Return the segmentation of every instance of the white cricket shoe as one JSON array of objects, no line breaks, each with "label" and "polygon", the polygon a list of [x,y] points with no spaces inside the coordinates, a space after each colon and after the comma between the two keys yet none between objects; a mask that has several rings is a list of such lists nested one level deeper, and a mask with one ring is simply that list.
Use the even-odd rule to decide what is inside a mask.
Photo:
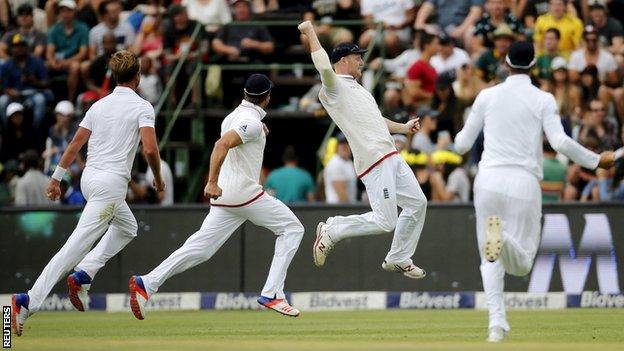
[{"label": "white cricket shoe", "polygon": [[423,279],[426,275],[426,271],[413,264],[413,263],[401,265],[402,264],[388,263],[385,259],[382,264],[382,268],[387,271],[390,272],[402,273],[405,276],[412,279]]},{"label": "white cricket shoe", "polygon": [[145,288],[142,278],[139,276],[132,276],[129,281],[129,285],[130,301],[131,309],[135,317],[140,320],[144,320],[147,310],[147,302],[149,299],[147,291]]},{"label": "white cricket shoe", "polygon": [[330,253],[337,241],[334,241],[327,233],[327,225],[325,222],[321,222],[317,225],[316,234],[316,239],[314,243],[313,250],[313,256],[315,265],[319,267],[323,266],[327,257]]},{"label": "white cricket shoe", "polygon": [[505,339],[505,335],[506,333],[504,329],[499,326],[495,326],[488,329],[488,336],[486,340],[488,342],[492,342],[494,343],[501,342]]},{"label": "white cricket shoe", "polygon": [[300,311],[289,304],[286,299],[270,298],[265,297],[261,295],[257,300],[258,303],[263,306],[286,316],[294,317],[298,317],[300,315]]},{"label": "white cricket shoe", "polygon": [[486,221],[486,240],[485,244],[484,249],[485,258],[490,262],[495,262],[500,256],[502,248],[502,228],[503,224],[501,218],[497,216],[489,216]]},{"label": "white cricket shoe", "polygon": [[13,294],[12,299],[12,311],[11,322],[13,329],[17,336],[21,336],[23,331],[23,327],[27,318],[28,318],[30,314],[28,309],[29,305],[29,298],[28,294],[24,293],[17,294]]}]

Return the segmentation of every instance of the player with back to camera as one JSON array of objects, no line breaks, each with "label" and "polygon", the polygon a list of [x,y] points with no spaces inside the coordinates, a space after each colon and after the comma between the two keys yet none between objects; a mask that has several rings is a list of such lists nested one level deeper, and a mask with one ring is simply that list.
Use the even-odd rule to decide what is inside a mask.
[{"label": "player with back to camera", "polygon": [[[309,39],[312,60],[321,77],[322,87],[319,96],[321,103],[346,137],[352,150],[356,172],[365,185],[372,211],[361,215],[331,217],[317,226],[316,237],[313,249],[314,263],[321,267],[337,242],[346,238],[358,236],[382,234],[395,231],[390,250],[382,264],[382,268],[387,271],[401,273],[410,278],[417,279],[423,278],[426,274],[424,270],[414,265],[411,258],[416,249],[425,219],[427,200],[420,187],[413,172],[396,150],[394,141],[390,134],[408,134],[416,132],[420,127],[418,119],[413,119],[404,124],[393,122],[383,117],[373,96],[358,83],[364,63],[361,56],[366,51],[353,44],[347,43],[340,44],[332,49],[331,60],[321,46],[311,22],[306,21],[297,26],[301,33]],[[397,205],[402,208],[401,214],[397,216]]]},{"label": "player with back to camera", "polygon": [[223,120],[221,127],[221,136],[214,146],[210,160],[209,179],[204,191],[204,195],[212,199],[209,212],[199,230],[189,237],[183,245],[147,275],[130,277],[129,285],[131,309],[137,319],[144,319],[146,311],[147,302],[167,279],[211,258],[241,224],[248,220],[255,224],[269,229],[277,236],[274,255],[266,283],[257,302],[262,305],[288,316],[298,316],[300,312],[288,304],[283,291],[287,270],[303,236],[304,228],[292,211],[280,201],[265,193],[259,182],[264,150],[268,131],[261,120],[266,116],[265,109],[270,100],[273,84],[264,74],[253,74],[246,81],[244,91],[244,101]]},{"label": "player with back to camera", "polygon": [[[154,174],[154,186],[157,191],[163,191],[165,186],[160,171],[160,159],[155,130],[155,114],[152,105],[136,93],[140,78],[140,65],[138,57],[129,51],[120,51],[112,55],[109,66],[118,85],[111,94],[98,101],[88,110],[75,135],[63,155],[50,180],[46,195],[52,200],[58,200],[60,193],[60,182],[82,147],[88,142],[87,162],[81,180],[81,188],[87,201],[75,229],[64,245],[50,261],[27,293],[15,294],[12,299],[12,324],[17,335],[21,335],[26,319],[40,309],[47,295],[64,274],[74,267],[75,271],[67,277],[70,301],[81,312],[88,308],[88,292],[96,273],[137,235],[137,222],[125,200],[133,163],[140,140],[143,145],[143,153]],[[90,251],[92,245],[101,237],[99,243]]]},{"label": "player with back to camera", "polygon": [[517,276],[525,276],[530,272],[540,241],[541,199],[540,180],[543,176],[542,163],[542,139],[544,133],[554,149],[587,169],[608,168],[613,165],[615,153],[608,151],[599,155],[586,149],[566,135],[561,124],[556,100],[552,94],[542,91],[533,85],[528,74],[535,63],[534,46],[527,42],[514,42],[505,60],[512,73],[503,83],[481,91],[477,97],[464,127],[455,140],[455,149],[462,154],[469,151],[480,132],[484,131],[484,149],[474,184],[474,204],[476,212],[477,239],[481,262],[480,268],[489,311],[488,342],[502,342],[510,327],[507,321],[503,294],[505,273]]}]

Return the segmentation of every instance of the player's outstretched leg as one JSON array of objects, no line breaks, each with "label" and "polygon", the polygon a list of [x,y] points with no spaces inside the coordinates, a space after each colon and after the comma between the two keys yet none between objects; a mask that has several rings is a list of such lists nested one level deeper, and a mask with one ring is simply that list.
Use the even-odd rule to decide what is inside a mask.
[{"label": "player's outstretched leg", "polygon": [[12,312],[11,321],[13,329],[17,336],[21,336],[23,329],[24,324],[26,320],[30,315],[29,306],[29,298],[28,294],[24,293],[14,294],[12,297]]},{"label": "player's outstretched leg", "polygon": [[79,311],[84,312],[88,307],[89,301],[88,292],[90,289],[92,278],[86,273],[82,269],[71,274],[67,277],[68,295],[73,306]]},{"label": "player's outstretched leg", "polygon": [[147,301],[149,300],[148,294],[142,279],[140,276],[132,276],[129,281],[129,285],[130,303],[131,309],[134,315],[137,319],[142,320],[145,318]]}]

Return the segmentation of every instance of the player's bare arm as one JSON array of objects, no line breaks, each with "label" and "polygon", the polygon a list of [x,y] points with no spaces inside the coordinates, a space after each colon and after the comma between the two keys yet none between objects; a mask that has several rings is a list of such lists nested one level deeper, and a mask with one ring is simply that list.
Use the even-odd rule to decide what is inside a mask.
[{"label": "player's bare arm", "polygon": [[209,177],[208,182],[204,190],[204,195],[209,198],[216,199],[222,195],[222,190],[217,183],[221,168],[227,154],[230,149],[242,144],[242,140],[239,134],[235,130],[230,130],[223,135],[214,145],[210,160]]},{"label": "player's bare arm", "polygon": [[60,181],[65,172],[74,161],[82,147],[86,144],[91,134],[91,130],[81,127],[79,127],[74,137],[63,154],[59,162],[52,178],[50,181],[45,195],[52,201],[57,201],[60,196]]},{"label": "player's bare arm", "polygon": [[419,118],[412,119],[405,123],[398,123],[388,119],[384,118],[389,131],[392,134],[412,134],[420,130]]},{"label": "player's bare arm", "polygon": [[164,191],[165,185],[164,180],[161,174],[160,157],[155,130],[153,127],[141,127],[140,132],[143,154],[154,175],[153,187],[159,192]]}]

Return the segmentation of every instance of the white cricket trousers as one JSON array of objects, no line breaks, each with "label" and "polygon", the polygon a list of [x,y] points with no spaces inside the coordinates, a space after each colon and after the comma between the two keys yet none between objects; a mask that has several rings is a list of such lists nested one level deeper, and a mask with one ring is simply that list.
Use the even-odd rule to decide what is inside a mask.
[{"label": "white cricket trousers", "polygon": [[149,294],[154,294],[165,281],[172,276],[193,267],[210,259],[216,252],[228,239],[238,227],[248,220],[257,225],[271,230],[277,236],[273,258],[267,279],[261,295],[267,297],[284,298],[284,283],[289,265],[297,250],[304,233],[304,227],[290,209],[280,201],[265,193],[252,203],[241,207],[232,207],[212,206],[200,229],[188,238],[184,244],[147,275],[141,277]]},{"label": "white cricket trousers", "polygon": [[[97,273],[111,257],[115,256],[122,249],[137,235],[137,223],[125,200],[128,184],[128,180],[119,175],[92,169],[87,167],[82,174],[81,183],[81,189],[87,201],[76,227],[64,245],[50,261],[35,282],[32,288],[28,293],[30,300],[28,309],[32,312],[39,310],[44,300],[58,281],[74,267],[76,271],[83,270],[93,279]],[[94,243],[101,237],[99,243],[91,250]]]},{"label": "white cricket trousers", "polygon": [[[395,231],[391,247],[385,259],[388,263],[403,264],[412,264],[411,258],[416,249],[424,224],[426,213],[427,200],[412,170],[399,155],[395,154],[387,158],[373,168],[361,178],[366,188],[372,211],[361,215],[341,216],[330,217],[327,221],[327,234],[336,241],[351,237],[360,236],[382,234]],[[400,215],[397,214],[397,205],[402,208]]]},{"label": "white cricket trousers", "polygon": [[[530,271],[540,243],[541,201],[541,191],[538,179],[527,171],[520,168],[498,167],[494,168],[480,169],[474,183],[474,202],[476,213],[476,227],[478,246],[481,259],[480,269],[489,312],[489,328],[496,326],[502,327],[506,331],[511,330],[506,318],[504,298],[503,294],[505,272],[517,276],[526,276]],[[492,263],[487,261],[483,256],[483,247],[485,243],[487,218],[493,215],[499,216],[503,222],[503,228],[502,233],[503,245],[500,258]]]}]

